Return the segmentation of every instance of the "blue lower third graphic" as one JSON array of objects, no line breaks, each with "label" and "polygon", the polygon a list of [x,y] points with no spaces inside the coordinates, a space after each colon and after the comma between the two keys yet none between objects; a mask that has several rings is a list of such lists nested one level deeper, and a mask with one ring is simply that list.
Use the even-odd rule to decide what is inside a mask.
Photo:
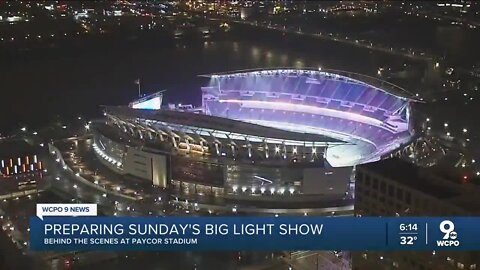
[{"label": "blue lower third graphic", "polygon": [[32,250],[43,251],[104,250],[142,250],[189,251],[212,250],[287,250],[480,250],[480,218],[408,218],[340,217],[336,218],[314,217],[122,217],[47,217],[42,219],[33,216],[30,220],[30,246]]}]

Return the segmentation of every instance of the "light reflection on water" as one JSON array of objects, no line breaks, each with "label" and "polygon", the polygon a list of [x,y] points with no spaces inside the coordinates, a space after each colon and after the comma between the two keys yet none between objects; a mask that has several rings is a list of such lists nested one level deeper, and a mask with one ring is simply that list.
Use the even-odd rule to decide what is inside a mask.
[{"label": "light reflection on water", "polygon": [[[315,43],[300,41],[272,42],[213,39],[201,40],[190,42],[180,40],[170,41],[145,48],[137,48],[120,49],[113,47],[107,51],[65,52],[51,52],[47,54],[42,50],[37,54],[33,51],[29,57],[20,58],[6,66],[0,66],[0,79],[3,89],[15,89],[15,91],[6,91],[2,99],[8,100],[13,99],[19,101],[19,108],[31,108],[37,112],[33,114],[28,110],[15,110],[15,119],[6,119],[6,123],[0,123],[0,129],[8,128],[19,121],[27,124],[40,123],[56,114],[67,116],[82,113],[87,115],[96,115],[100,104],[126,104],[136,96],[136,87],[133,83],[137,78],[141,78],[144,92],[152,92],[167,88],[166,101],[181,101],[185,103],[198,103],[200,98],[199,86],[203,83],[196,75],[222,71],[251,68],[286,66],[295,67],[317,67],[321,62],[323,67],[342,69],[375,75],[378,67],[387,63],[397,64],[403,61],[390,56],[372,54],[365,50],[326,42]],[[4,107],[0,113],[5,116],[12,113]]]}]

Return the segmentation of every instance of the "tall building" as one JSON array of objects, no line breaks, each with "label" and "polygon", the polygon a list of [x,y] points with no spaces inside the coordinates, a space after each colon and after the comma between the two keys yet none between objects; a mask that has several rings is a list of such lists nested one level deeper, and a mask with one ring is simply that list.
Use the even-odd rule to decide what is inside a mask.
[{"label": "tall building", "polygon": [[[470,179],[462,177],[458,180],[436,174],[432,169],[418,167],[413,164],[397,159],[388,159],[377,162],[361,165],[356,168],[355,207],[356,216],[472,216],[480,214],[480,198],[478,194],[478,186],[468,181]],[[410,270],[414,269],[431,270],[456,269],[480,269],[480,252],[434,252],[403,251],[401,252],[359,252],[353,254],[353,269],[357,270],[386,269],[401,269]]]}]

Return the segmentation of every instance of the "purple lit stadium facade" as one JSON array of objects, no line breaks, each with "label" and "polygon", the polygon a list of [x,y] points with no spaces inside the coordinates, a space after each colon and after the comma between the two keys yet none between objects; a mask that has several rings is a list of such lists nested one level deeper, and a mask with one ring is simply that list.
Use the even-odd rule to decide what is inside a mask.
[{"label": "purple lit stadium facade", "polygon": [[345,144],[329,147],[324,153],[327,160],[334,167],[354,165],[377,160],[410,140],[412,134],[409,125],[410,101],[414,100],[408,92],[394,85],[366,76],[338,71],[301,70],[293,69],[277,69],[273,70],[257,70],[223,74],[210,75],[210,86],[202,88],[203,94],[203,109],[205,114],[301,133],[318,134],[345,142]]}]

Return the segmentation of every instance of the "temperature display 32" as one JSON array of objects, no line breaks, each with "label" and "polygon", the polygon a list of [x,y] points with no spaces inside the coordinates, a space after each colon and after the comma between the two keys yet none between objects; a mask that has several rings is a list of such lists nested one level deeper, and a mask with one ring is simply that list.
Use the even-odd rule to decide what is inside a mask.
[{"label": "temperature display 32", "polygon": [[399,226],[399,235],[400,245],[414,245],[414,244],[418,239],[418,233],[419,235],[418,228],[418,224],[414,223],[401,223]]},{"label": "temperature display 32", "polygon": [[387,226],[388,228],[387,237],[389,237],[388,244],[386,244],[392,248],[403,250],[416,249],[428,245],[428,238],[427,231],[428,225],[423,222],[416,222],[413,219],[412,222],[408,222],[408,220],[404,219],[399,219],[398,221],[390,222]]}]

